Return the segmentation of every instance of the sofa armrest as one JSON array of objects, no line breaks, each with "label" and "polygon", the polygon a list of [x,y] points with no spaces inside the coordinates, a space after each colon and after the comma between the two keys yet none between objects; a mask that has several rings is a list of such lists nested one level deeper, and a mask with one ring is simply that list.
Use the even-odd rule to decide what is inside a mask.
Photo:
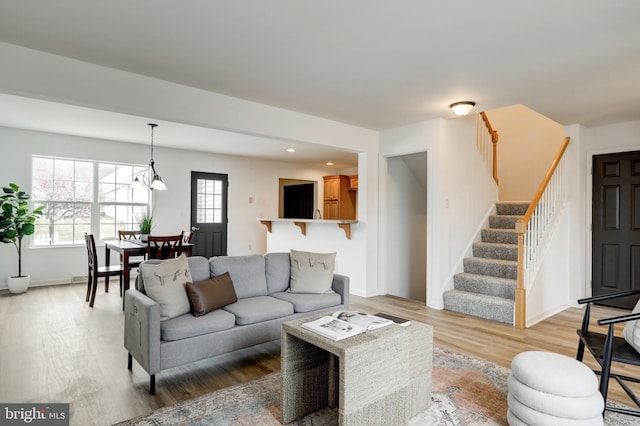
[{"label": "sofa armrest", "polygon": [[125,292],[124,345],[127,350],[148,373],[152,375],[160,371],[160,305],[142,293],[135,289],[130,289]]},{"label": "sofa armrest", "polygon": [[344,275],[334,274],[332,285],[332,290],[341,295],[342,300],[342,304],[348,307],[349,305],[349,277]]}]

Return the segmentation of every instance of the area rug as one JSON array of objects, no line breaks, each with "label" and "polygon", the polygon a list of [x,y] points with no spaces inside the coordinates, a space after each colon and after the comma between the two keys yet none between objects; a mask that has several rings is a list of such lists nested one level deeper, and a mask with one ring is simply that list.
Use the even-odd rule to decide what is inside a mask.
[{"label": "area rug", "polygon": [[[431,406],[410,420],[409,426],[507,425],[506,415],[507,409],[506,395],[509,369],[453,351],[433,346],[433,389]],[[227,426],[257,426],[280,425],[281,414],[279,405],[281,378],[279,371],[247,383],[240,384],[154,411],[148,415],[138,417],[118,424],[117,426]],[[298,426],[338,425],[336,410],[323,409],[289,424]],[[634,418],[607,412],[605,425],[633,425]]]}]

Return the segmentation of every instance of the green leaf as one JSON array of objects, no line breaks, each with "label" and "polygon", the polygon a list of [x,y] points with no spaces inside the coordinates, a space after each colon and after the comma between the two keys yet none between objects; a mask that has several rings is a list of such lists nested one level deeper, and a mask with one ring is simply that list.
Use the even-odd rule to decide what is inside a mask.
[{"label": "green leaf", "polygon": [[22,226],[22,234],[26,236],[27,235],[32,235],[35,231],[35,227],[34,225],[30,223],[27,223]]}]

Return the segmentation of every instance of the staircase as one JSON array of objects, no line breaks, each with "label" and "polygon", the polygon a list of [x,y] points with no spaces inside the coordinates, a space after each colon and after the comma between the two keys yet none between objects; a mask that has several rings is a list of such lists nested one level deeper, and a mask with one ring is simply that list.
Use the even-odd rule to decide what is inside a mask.
[{"label": "staircase", "polygon": [[489,218],[490,228],[481,230],[481,242],[473,243],[473,257],[463,259],[464,272],[454,276],[454,289],[444,293],[444,309],[509,324],[513,324],[514,318],[514,304],[517,281],[517,234],[515,230],[515,225],[519,217],[524,215],[530,203],[518,202],[496,203],[497,214]]}]

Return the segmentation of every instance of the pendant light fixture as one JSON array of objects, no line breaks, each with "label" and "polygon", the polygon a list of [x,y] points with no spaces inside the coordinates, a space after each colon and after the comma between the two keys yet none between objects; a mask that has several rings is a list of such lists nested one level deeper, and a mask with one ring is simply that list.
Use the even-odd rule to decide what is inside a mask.
[{"label": "pendant light fixture", "polygon": [[143,174],[137,175],[132,183],[132,188],[138,188],[144,185],[149,187],[149,189],[163,191],[168,189],[159,175],[157,173],[155,169],[155,163],[153,155],[154,147],[154,128],[158,126],[156,123],[147,123],[151,128],[151,156],[148,167]]}]

